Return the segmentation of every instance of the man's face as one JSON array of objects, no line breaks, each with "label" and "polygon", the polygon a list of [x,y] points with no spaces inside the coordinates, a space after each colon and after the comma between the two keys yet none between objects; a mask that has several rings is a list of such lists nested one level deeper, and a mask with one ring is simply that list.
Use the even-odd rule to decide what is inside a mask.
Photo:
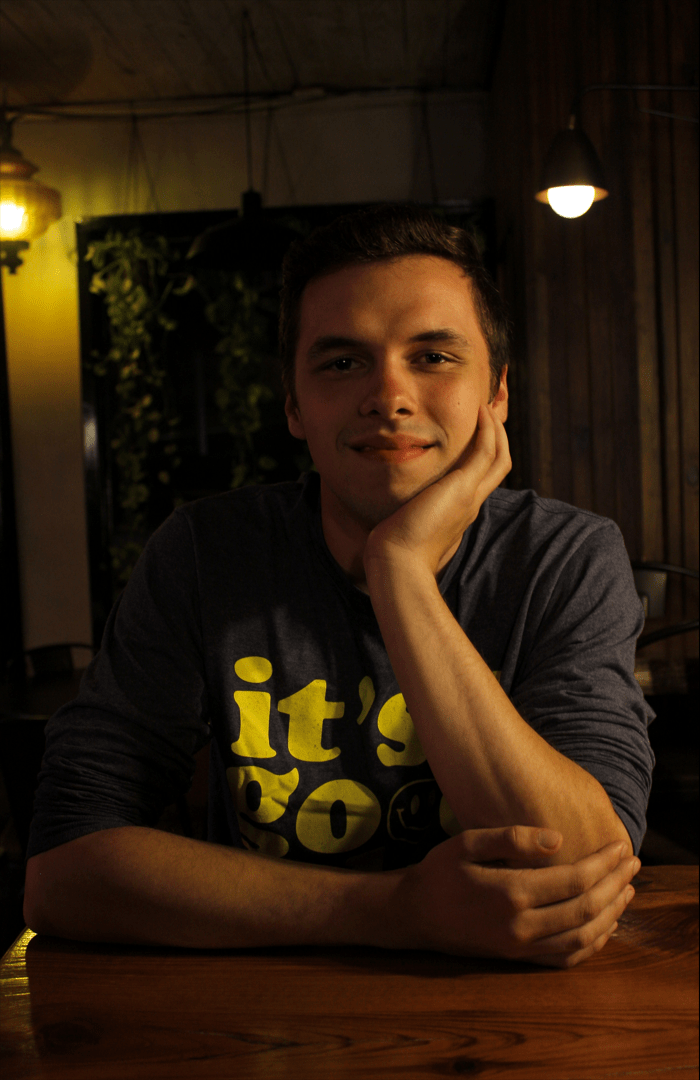
[{"label": "man's face", "polygon": [[[306,441],[320,477],[324,520],[330,515],[340,526],[351,522],[370,529],[456,465],[475,436],[479,405],[492,401],[488,351],[473,305],[470,282],[456,264],[436,256],[413,255],[387,261],[345,268],[310,282],[302,296],[295,370],[296,404],[288,396],[286,406],[290,432]],[[508,415],[505,374],[491,405],[501,421]]]}]

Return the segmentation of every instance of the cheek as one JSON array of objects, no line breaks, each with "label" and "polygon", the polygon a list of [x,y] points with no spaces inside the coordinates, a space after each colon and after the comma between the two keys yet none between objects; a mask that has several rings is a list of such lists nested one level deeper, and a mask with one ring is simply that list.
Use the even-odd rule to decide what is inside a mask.
[{"label": "cheek", "polygon": [[462,448],[475,437],[477,425],[479,409],[481,402],[476,395],[468,395],[463,393],[457,398],[448,398],[444,401],[441,413],[441,421],[455,446]]},{"label": "cheek", "polygon": [[322,463],[330,459],[336,444],[335,432],[331,425],[326,425],[308,420],[303,423],[304,434],[310,454],[317,467]]},{"label": "cheek", "polygon": [[344,413],[342,408],[334,401],[317,394],[312,396],[308,392],[300,395],[300,404],[296,411],[300,428],[304,431],[303,437],[308,442],[311,452],[316,446],[322,452],[335,446],[340,433],[344,427]]}]

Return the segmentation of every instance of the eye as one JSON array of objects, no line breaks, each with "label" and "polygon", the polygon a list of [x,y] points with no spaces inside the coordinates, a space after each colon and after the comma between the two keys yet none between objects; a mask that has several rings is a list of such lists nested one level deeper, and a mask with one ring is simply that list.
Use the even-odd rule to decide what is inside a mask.
[{"label": "eye", "polygon": [[336,372],[343,372],[350,371],[357,362],[353,357],[342,356],[335,358],[327,364],[325,369]]},{"label": "eye", "polygon": [[429,365],[438,365],[449,362],[448,358],[442,354],[437,352],[423,354],[423,358]]}]

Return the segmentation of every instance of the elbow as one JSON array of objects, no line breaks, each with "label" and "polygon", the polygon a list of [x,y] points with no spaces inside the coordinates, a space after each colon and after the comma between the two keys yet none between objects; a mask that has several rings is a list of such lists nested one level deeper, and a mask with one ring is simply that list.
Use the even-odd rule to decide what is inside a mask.
[{"label": "elbow", "polygon": [[624,849],[620,855],[621,860],[633,857],[634,853],[633,845],[626,827],[608,800],[608,805],[604,808],[605,812],[599,817],[597,829],[592,831],[588,844],[589,850],[584,853],[587,855],[591,854],[612,843],[624,843]]},{"label": "elbow", "polygon": [[42,857],[39,855],[29,858],[26,869],[23,908],[23,917],[27,926],[37,934],[57,934],[58,932],[51,922],[50,915],[50,906],[47,901],[47,882],[41,868]]},{"label": "elbow", "polygon": [[564,843],[555,856],[554,861],[560,863],[573,863],[592,855],[613,843],[622,843],[624,847],[620,856],[621,860],[633,857],[634,853],[633,845],[626,827],[614,809],[607,795],[602,791],[603,798],[595,801],[579,816],[577,824],[571,832],[561,825],[554,825],[565,837]]},{"label": "elbow", "polygon": [[586,826],[583,832],[585,839],[584,846],[586,850],[581,853],[583,857],[590,855],[610,844],[623,842],[624,846],[620,859],[632,858],[634,854],[633,846],[628,830],[616,811],[606,791],[595,781],[595,787],[592,792],[586,816]]},{"label": "elbow", "polygon": [[620,859],[632,858],[635,854],[632,842],[626,827],[617,814],[613,811],[616,825],[615,834],[612,838],[613,841],[622,841],[626,845]]},{"label": "elbow", "polygon": [[69,843],[28,858],[26,869],[23,908],[23,916],[27,926],[37,934],[61,937],[74,937],[76,914],[81,909],[81,887],[76,882],[75,868],[71,860],[73,844]]}]

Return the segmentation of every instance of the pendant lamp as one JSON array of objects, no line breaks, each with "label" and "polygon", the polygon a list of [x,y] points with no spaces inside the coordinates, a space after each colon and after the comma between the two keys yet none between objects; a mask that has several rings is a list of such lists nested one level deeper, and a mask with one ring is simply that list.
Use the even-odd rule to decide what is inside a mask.
[{"label": "pendant lamp", "polygon": [[556,136],[545,161],[538,192],[535,197],[539,202],[548,203],[559,216],[573,218],[583,215],[593,203],[608,197],[608,191],[600,161],[592,144],[581,128],[576,126],[576,117],[572,114],[567,128]]},{"label": "pendant lamp", "polygon": [[29,242],[41,236],[52,222],[59,219],[62,213],[61,197],[59,192],[40,183],[32,178],[39,168],[29,161],[12,144],[12,123],[3,117],[1,122],[2,138],[0,145],[0,265],[5,265],[13,275],[22,261],[18,253],[29,248]]},{"label": "pendant lamp", "polygon": [[[600,161],[592,144],[578,123],[582,98],[592,92],[662,92],[666,93],[687,92],[697,93],[698,86],[670,84],[636,84],[606,83],[586,86],[574,100],[570,112],[568,127],[556,136],[545,161],[540,184],[535,197],[541,203],[549,204],[558,215],[567,218],[581,217],[593,203],[607,197],[608,190]],[[638,106],[639,112],[697,124],[697,117],[681,113],[655,110]]]}]

